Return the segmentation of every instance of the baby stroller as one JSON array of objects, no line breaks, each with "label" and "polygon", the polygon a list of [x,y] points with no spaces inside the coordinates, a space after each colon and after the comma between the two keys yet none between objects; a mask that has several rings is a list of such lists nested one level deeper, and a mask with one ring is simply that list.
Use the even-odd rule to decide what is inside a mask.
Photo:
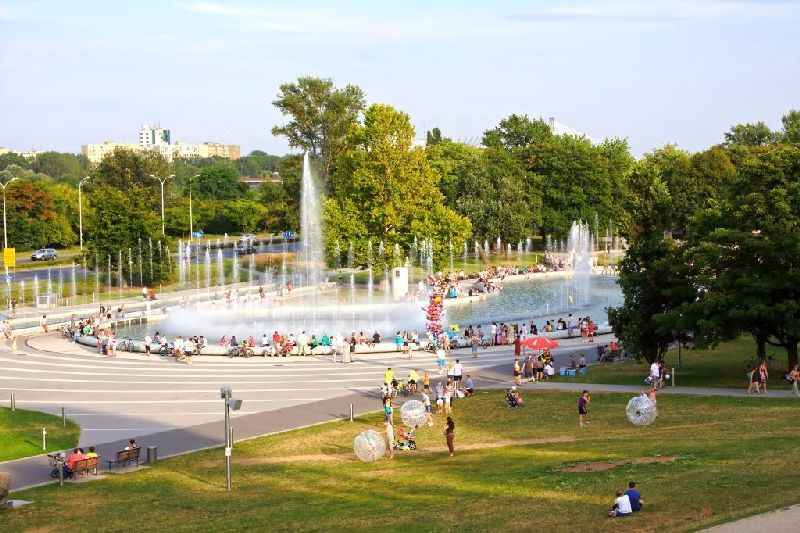
[{"label": "baby stroller", "polygon": [[66,455],[62,452],[47,454],[50,466],[53,467],[50,473],[50,477],[53,479],[58,479],[60,469],[63,473],[63,479],[71,479],[73,475],[72,471],[66,466]]},{"label": "baby stroller", "polygon": [[412,451],[417,449],[414,432],[413,431],[406,431],[402,426],[399,431],[399,437],[395,443],[394,448],[399,451]]}]

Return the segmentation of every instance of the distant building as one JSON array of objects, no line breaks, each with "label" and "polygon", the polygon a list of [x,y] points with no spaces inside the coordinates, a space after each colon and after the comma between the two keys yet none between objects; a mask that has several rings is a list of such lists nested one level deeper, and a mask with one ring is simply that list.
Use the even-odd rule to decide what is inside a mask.
[{"label": "distant building", "polygon": [[162,128],[158,125],[153,126],[146,124],[139,129],[139,147],[143,150],[150,149],[171,144],[170,134],[170,130]]},{"label": "distant building", "polygon": [[140,152],[147,151],[154,151],[160,153],[167,161],[171,161],[175,158],[193,159],[218,157],[236,160],[240,158],[240,145],[230,145],[208,142],[197,144],[183,143],[177,140],[173,145],[171,137],[171,131],[160,126],[145,124],[138,131],[138,144],[120,143],[109,141],[99,144],[87,144],[82,146],[82,152],[92,164],[97,164],[108,154],[119,148]]},{"label": "distant building", "polygon": [[239,178],[240,182],[245,184],[251,189],[256,189],[265,183],[282,183],[282,178],[278,172],[273,172],[269,175],[265,176],[242,176]]},{"label": "distant building", "polygon": [[110,141],[106,141],[98,144],[90,144],[82,145],[81,149],[81,153],[88,159],[90,163],[95,164],[99,163],[105,156],[112,153],[116,149],[124,149],[134,151],[139,151],[139,146],[135,144],[125,143],[118,143]]},{"label": "distant building", "polygon": [[2,155],[13,152],[12,151],[12,150],[2,147],[0,147],[0,155]]}]

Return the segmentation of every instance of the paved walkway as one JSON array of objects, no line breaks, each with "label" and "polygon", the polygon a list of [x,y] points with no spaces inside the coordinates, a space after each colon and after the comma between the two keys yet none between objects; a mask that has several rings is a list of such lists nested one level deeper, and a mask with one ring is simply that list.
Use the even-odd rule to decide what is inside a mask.
[{"label": "paved walkway", "polygon": [[[167,358],[124,353],[112,360],[55,335],[27,338],[16,353],[0,350],[0,395],[15,391],[18,407],[59,413],[62,406],[82,427],[81,446],[96,445],[101,456],[108,459],[124,447],[128,438],[135,437],[142,447],[157,446],[160,458],[224,445],[222,407],[218,392],[220,384],[232,385],[235,397],[244,399],[244,410],[234,414],[233,424],[235,441],[348,418],[351,403],[356,414],[380,410],[378,387],[386,366],[392,366],[399,377],[405,378],[410,368],[429,369],[433,381],[437,379],[434,355],[417,351],[411,360],[392,354],[361,356],[352,364],[344,365],[325,357],[229,359],[217,357],[197,357],[191,367]],[[484,351],[476,361],[467,350],[452,357],[460,357],[481,388],[509,387],[513,351],[509,346]],[[712,528],[713,532],[800,531],[800,505]],[[45,455],[0,463],[0,470],[11,473],[13,491],[50,482],[48,459]],[[639,393],[640,386],[555,382],[524,384],[525,391],[546,390]],[[667,387],[660,394],[686,394],[706,396],[747,396],[743,389]],[[563,341],[555,353],[557,367],[565,364],[571,354],[579,351],[594,355],[593,348],[576,339]],[[768,397],[793,397],[792,391],[772,391]]]},{"label": "paved walkway", "polygon": [[794,506],[746,518],[736,521],[727,523],[704,530],[704,532],[711,533],[795,533],[800,531],[800,505]]}]

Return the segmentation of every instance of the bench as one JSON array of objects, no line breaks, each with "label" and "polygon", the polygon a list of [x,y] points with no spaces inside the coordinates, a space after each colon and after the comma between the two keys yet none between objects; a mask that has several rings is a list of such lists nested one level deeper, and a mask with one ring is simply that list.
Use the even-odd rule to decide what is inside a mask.
[{"label": "bench", "polygon": [[125,466],[134,463],[139,467],[139,459],[141,448],[137,447],[129,450],[124,450],[117,452],[115,460],[108,460],[109,470],[113,466]]},{"label": "bench", "polygon": [[75,462],[72,471],[74,478],[81,474],[87,474],[91,472],[95,475],[99,474],[98,473],[98,466],[100,458],[98,457],[93,457],[89,458],[85,458]]}]

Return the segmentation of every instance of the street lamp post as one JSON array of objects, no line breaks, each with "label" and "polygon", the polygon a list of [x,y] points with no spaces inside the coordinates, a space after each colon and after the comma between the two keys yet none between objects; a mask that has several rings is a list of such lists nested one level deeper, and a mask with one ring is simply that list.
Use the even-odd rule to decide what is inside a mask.
[{"label": "street lamp post", "polygon": [[0,182],[0,186],[2,186],[3,200],[3,219],[4,241],[4,248],[8,248],[7,234],[6,212],[6,189],[9,184],[17,180],[19,178],[13,177],[5,183]]},{"label": "street lamp post", "polygon": [[82,222],[82,186],[86,181],[90,179],[90,176],[86,176],[80,180],[78,184],[78,189],[79,211],[79,231],[80,251],[83,252],[83,245]]},{"label": "street lamp post", "polygon": [[232,486],[231,460],[233,443],[230,410],[238,411],[241,407],[243,401],[232,398],[232,391],[230,386],[223,386],[220,390],[220,395],[225,403],[225,448],[224,452],[226,461],[226,490],[231,492]]},{"label": "street lamp post", "polygon": [[150,174],[150,178],[151,177],[159,181],[161,188],[161,209],[162,231],[162,236],[165,236],[165,224],[164,190],[164,186],[165,182],[169,179],[174,178],[174,175],[164,176],[166,177],[160,177]]},{"label": "street lamp post", "polygon": [[[0,186],[2,186],[3,204],[3,221],[4,243],[4,250],[8,248],[7,232],[6,209],[6,189],[8,185],[18,179],[13,177],[4,183],[0,181]],[[11,289],[10,280],[8,272],[8,266],[4,259],[4,267],[7,284],[7,307],[11,308]]]}]

